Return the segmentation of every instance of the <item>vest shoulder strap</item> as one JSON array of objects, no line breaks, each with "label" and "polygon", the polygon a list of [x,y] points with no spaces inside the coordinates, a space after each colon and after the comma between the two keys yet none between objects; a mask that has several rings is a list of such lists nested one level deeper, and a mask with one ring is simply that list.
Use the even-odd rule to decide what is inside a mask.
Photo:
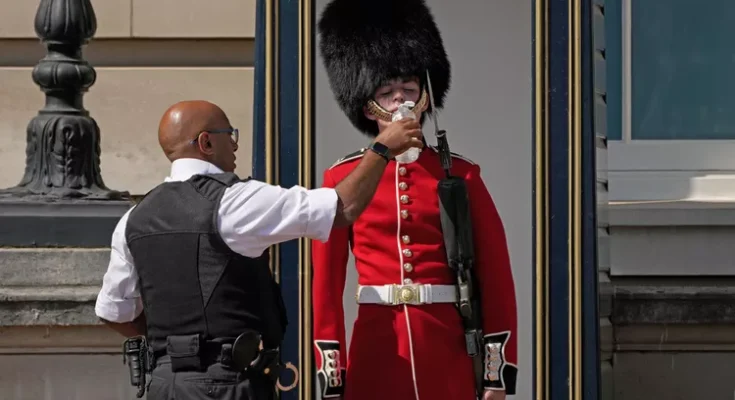
[{"label": "vest shoulder strap", "polygon": [[226,173],[201,175],[193,175],[188,181],[195,189],[196,191],[209,200],[216,203],[220,201],[225,189],[232,186],[237,183],[242,182],[247,182],[251,178],[241,179],[236,174],[229,172]]}]

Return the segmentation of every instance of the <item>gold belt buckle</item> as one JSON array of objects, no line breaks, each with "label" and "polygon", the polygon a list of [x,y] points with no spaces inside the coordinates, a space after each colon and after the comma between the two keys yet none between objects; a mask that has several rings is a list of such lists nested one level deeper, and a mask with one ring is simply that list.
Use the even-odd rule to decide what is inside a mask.
[{"label": "gold belt buckle", "polygon": [[415,284],[411,285],[397,285],[393,284],[393,305],[407,304],[416,305],[420,304],[420,296],[419,285]]}]

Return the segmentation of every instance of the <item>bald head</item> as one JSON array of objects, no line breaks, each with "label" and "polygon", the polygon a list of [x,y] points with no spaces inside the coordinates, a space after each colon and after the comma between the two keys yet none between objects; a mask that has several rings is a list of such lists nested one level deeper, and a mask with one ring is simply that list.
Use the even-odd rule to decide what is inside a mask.
[{"label": "bald head", "polygon": [[189,143],[196,138],[198,133],[204,130],[224,128],[229,126],[228,118],[222,109],[210,102],[199,100],[178,102],[167,109],[160,121],[158,131],[159,144],[168,158],[172,161],[178,158],[198,156],[198,148]]}]

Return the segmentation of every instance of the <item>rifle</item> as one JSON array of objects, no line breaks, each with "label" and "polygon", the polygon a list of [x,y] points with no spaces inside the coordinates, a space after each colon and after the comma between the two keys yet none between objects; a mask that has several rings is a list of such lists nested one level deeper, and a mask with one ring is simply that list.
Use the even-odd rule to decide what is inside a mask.
[{"label": "rifle", "polygon": [[449,267],[456,273],[456,283],[459,297],[458,310],[462,320],[464,329],[467,354],[472,357],[477,398],[482,399],[484,391],[483,381],[484,377],[482,320],[480,298],[474,271],[474,246],[468,194],[466,184],[462,177],[452,176],[451,172],[452,158],[445,131],[439,129],[436,114],[436,110],[430,76],[428,69],[426,73],[428,91],[432,108],[431,118],[434,122],[437,141],[437,148],[446,177],[440,180],[437,187],[442,228]]}]

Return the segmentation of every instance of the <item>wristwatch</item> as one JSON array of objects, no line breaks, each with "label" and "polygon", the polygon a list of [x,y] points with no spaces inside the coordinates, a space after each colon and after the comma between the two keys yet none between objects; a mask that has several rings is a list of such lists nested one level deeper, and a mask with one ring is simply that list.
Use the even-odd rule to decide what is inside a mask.
[{"label": "wristwatch", "polygon": [[374,152],[382,157],[387,161],[390,161],[392,158],[389,150],[386,146],[379,142],[375,141],[370,144],[369,148],[368,149]]}]

